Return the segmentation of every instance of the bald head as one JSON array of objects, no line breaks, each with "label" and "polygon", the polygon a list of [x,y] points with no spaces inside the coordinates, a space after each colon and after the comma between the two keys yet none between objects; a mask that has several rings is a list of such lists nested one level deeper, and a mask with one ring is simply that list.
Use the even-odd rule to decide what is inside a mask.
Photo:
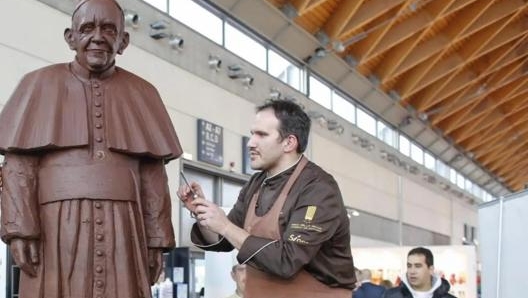
[{"label": "bald head", "polygon": [[368,269],[365,269],[361,270],[361,276],[363,280],[371,280],[372,275],[370,270]]},{"label": "bald head", "polygon": [[124,13],[122,8],[117,1],[113,0],[80,0],[75,7],[73,12],[72,15],[72,20],[82,6],[89,2],[93,3],[97,2],[101,2],[105,5],[107,5],[111,4],[118,8],[121,13],[123,24],[124,22]]}]

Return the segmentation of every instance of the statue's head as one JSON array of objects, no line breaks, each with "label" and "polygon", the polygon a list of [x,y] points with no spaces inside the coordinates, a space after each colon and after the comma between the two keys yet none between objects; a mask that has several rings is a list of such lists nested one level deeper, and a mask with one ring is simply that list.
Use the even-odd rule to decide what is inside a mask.
[{"label": "statue's head", "polygon": [[76,7],[72,15],[72,21],[71,28],[65,29],[64,34],[65,39],[71,49],[77,52],[76,58],[79,63],[91,72],[103,72],[114,64],[116,54],[122,54],[129,42],[129,34],[124,31],[124,19],[123,10],[115,0],[82,0]]}]

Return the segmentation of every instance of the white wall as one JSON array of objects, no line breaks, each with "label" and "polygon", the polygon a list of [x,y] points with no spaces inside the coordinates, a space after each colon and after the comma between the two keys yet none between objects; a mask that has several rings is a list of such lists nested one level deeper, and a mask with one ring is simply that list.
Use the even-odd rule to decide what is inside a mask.
[{"label": "white wall", "polygon": [[[249,125],[253,117],[254,105],[250,101],[228,92],[223,89],[156,57],[133,45],[133,39],[132,44],[118,60],[118,65],[131,71],[146,79],[156,86],[165,102],[180,138],[185,152],[196,156],[196,118],[202,118],[224,127],[224,170],[231,161],[235,162],[235,170],[241,172],[241,136],[248,135]],[[8,98],[23,74],[31,70],[53,63],[70,61],[73,55],[64,42],[62,35],[63,29],[69,25],[70,17],[35,0],[0,0],[0,7],[4,13],[0,21],[0,64],[3,68],[0,72],[0,103],[5,102]],[[399,195],[398,174],[320,135],[313,133],[309,144],[308,155],[336,178],[344,196],[346,205],[395,220],[399,220]],[[477,225],[476,209],[436,191],[403,177],[402,181],[401,198],[403,202],[402,218],[405,223],[431,230],[443,234],[453,236],[453,241],[458,245],[463,229],[463,224]],[[174,203],[176,197],[174,193],[177,187],[179,163],[174,161],[168,167]],[[178,211],[177,204],[173,204],[174,223],[178,222]]]}]

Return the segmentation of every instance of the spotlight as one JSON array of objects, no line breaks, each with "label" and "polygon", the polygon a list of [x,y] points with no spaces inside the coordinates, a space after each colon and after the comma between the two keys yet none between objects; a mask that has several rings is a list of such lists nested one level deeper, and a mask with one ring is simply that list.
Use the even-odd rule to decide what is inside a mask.
[{"label": "spotlight", "polygon": [[241,79],[242,83],[248,88],[253,85],[254,79],[251,75],[247,74],[245,74]]},{"label": "spotlight", "polygon": [[124,12],[125,27],[126,26],[128,26],[134,28],[134,29],[139,27],[139,23],[140,19],[138,14],[134,11],[125,9]]},{"label": "spotlight", "polygon": [[221,66],[222,62],[222,61],[218,56],[210,55],[209,54],[208,63],[210,69],[219,70]]},{"label": "spotlight", "polygon": [[271,88],[270,91],[269,95],[269,99],[274,100],[279,100],[281,97],[281,92],[278,90],[274,88]]},{"label": "spotlight", "polygon": [[329,120],[327,123],[327,128],[329,131],[333,131],[337,134],[339,135],[343,134],[344,131],[344,127],[335,120]]},{"label": "spotlight", "polygon": [[242,75],[242,69],[239,65],[235,64],[228,66],[228,77],[232,79],[236,79],[241,77]]},{"label": "spotlight", "polygon": [[175,36],[171,36],[169,40],[169,43],[170,47],[174,50],[183,50],[184,40],[181,36],[177,36],[177,35]]},{"label": "spotlight", "polygon": [[165,20],[161,20],[150,24],[150,29],[149,36],[152,38],[157,40],[169,37],[171,35],[166,31],[168,24]]}]

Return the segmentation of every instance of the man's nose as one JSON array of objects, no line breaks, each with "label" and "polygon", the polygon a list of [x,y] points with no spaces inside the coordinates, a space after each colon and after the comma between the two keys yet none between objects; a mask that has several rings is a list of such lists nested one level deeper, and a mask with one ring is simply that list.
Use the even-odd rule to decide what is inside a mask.
[{"label": "man's nose", "polygon": [[248,148],[252,148],[256,147],[255,142],[254,136],[251,136],[251,138],[250,136],[246,145]]}]

